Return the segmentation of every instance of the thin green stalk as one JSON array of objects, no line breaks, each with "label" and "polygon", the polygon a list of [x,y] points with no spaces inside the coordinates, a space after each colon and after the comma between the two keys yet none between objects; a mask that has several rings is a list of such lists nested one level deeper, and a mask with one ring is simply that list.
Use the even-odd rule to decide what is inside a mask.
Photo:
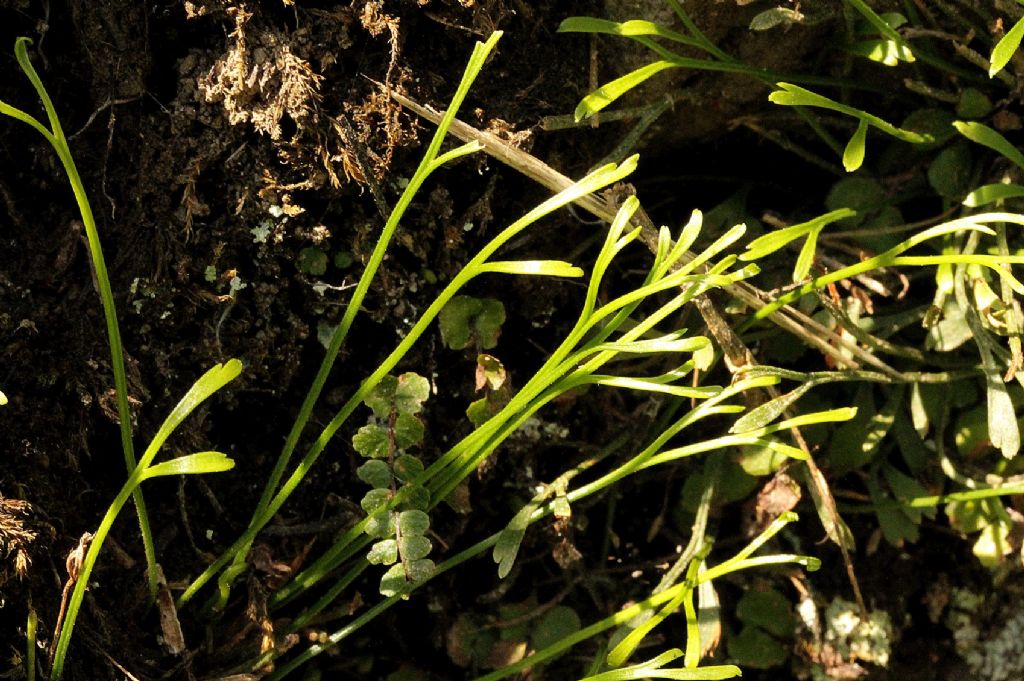
[{"label": "thin green stalk", "polygon": [[36,677],[36,634],[38,618],[36,611],[29,602],[28,609],[28,615],[26,627],[26,681],[35,681]]},{"label": "thin green stalk", "polygon": [[[27,47],[33,41],[21,36],[15,42],[15,52],[18,63],[34,87],[42,103],[50,124],[50,130],[32,116],[0,101],[0,112],[28,124],[39,132],[53,147],[61,161],[72,187],[85,230],[92,264],[103,309],[114,377],[116,400],[123,454],[127,471],[131,472],[136,465],[132,435],[132,420],[128,402],[128,392],[123,350],[116,309],[96,222],[86,193],[54,106],[41,80],[28,58]],[[150,596],[155,598],[157,590],[156,555],[154,540],[141,490],[132,495],[142,536],[147,569],[147,579]]]},{"label": "thin green stalk", "polygon": [[[1002,221],[1024,226],[1024,215],[1008,213],[985,213],[952,220],[922,231],[881,254],[842,269],[814,278],[809,282],[779,298],[764,307],[754,315],[758,318],[762,318],[805,295],[828,285],[865,272],[896,264],[932,264],[970,261],[986,265],[998,264],[1000,256],[975,256],[971,254],[926,256],[899,256],[903,252],[932,238],[964,230],[968,230],[990,234],[995,234],[985,223]],[[1002,277],[1013,276],[999,268]]]},{"label": "thin green stalk", "polygon": [[876,503],[864,505],[845,505],[841,510],[845,513],[871,514],[883,509],[916,508],[931,508],[954,502],[969,502],[1003,496],[1012,496],[1024,494],[1024,483],[1016,483],[998,487],[984,488],[954,492],[948,494],[889,500],[882,503]]}]

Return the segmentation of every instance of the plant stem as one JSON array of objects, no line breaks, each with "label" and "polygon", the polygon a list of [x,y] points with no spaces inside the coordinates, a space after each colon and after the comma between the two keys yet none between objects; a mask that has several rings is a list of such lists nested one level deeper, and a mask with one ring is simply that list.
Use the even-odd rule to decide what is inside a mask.
[{"label": "plant stem", "polygon": [[[49,131],[33,117],[5,105],[0,111],[19,119],[35,128],[50,142],[61,161],[72,187],[85,230],[92,264],[103,309],[114,377],[116,400],[122,448],[127,471],[131,473],[136,466],[132,434],[132,420],[128,400],[128,391],[123,349],[119,328],[116,307],[94,216],[86,192],[52,102],[39,77],[28,58],[27,49],[30,39],[22,37],[16,40],[15,53],[20,66],[35,88],[46,112],[50,125]],[[157,590],[156,555],[153,537],[143,496],[139,489],[133,496],[142,537],[147,569],[147,582],[151,598],[155,598]]]}]

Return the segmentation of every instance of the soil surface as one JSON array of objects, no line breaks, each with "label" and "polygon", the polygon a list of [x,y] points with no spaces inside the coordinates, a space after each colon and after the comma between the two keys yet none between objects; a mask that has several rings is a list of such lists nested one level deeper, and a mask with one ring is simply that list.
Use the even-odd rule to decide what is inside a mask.
[{"label": "soil surface", "polygon": [[[17,35],[33,38],[29,53],[55,104],[97,217],[123,333],[137,450],[202,371],[235,356],[246,364],[242,376],[191,415],[161,456],[223,451],[238,463],[229,473],[158,480],[144,486],[160,562],[175,595],[243,531],[324,352],[323,337],[339,320],[390,207],[411,175],[434,128],[391,100],[389,88],[438,108],[450,98],[474,43],[501,29],[505,35],[463,107],[461,117],[577,178],[614,148],[629,127],[613,122],[554,131],[544,118],[569,114],[588,90],[644,58],[621,42],[555,33],[560,20],[569,15],[638,16],[634,4],[506,0],[389,2],[50,0],[0,0],[0,99],[41,117],[40,108],[10,49]],[[68,577],[65,560],[96,525],[125,480],[107,336],[79,214],[59,161],[43,139],[19,122],[0,120],[0,386],[10,401],[0,412],[0,638],[5,678],[23,678],[26,612],[37,612],[40,665],[45,671]],[[546,522],[528,534],[514,575],[502,583],[488,559],[478,559],[396,606],[311,668],[330,679],[467,679],[516,657],[514,638],[482,655],[464,649],[463,628],[500,628],[502,621],[566,604],[587,624],[648,593],[690,530],[670,516],[689,466],[672,473],[638,476],[617,492],[573,508],[574,523]],[[361,516],[351,428],[338,437],[256,545],[250,568],[224,611],[214,616],[202,608],[207,592],[179,613],[186,649],[173,653],[146,594],[142,546],[131,505],[121,514],[95,572],[77,627],[66,679],[257,679],[230,675],[296,613],[267,616],[266,595]],[[483,155],[458,161],[431,178],[408,212],[311,421],[318,431],[475,251],[505,225],[548,196],[548,191]],[[656,85],[676,95],[672,119],[662,119],[636,144],[646,163],[632,181],[656,219],[679,226],[694,207],[711,208],[744,186],[776,212],[801,207],[828,186],[820,171],[754,136],[736,122],[768,109],[766,89],[731,75],[674,75]],[[471,479],[460,514],[448,508],[433,520],[439,560],[503,527],[536,486],[623,433],[638,440],[649,426],[650,404],[594,392],[552,406],[533,431],[515,439]],[[863,665],[877,679],[963,679],[951,632],[926,605],[936,582],[986,589],[990,576],[972,560],[969,546],[939,522],[917,543],[854,557],[869,605],[888,612],[901,634],[889,670]],[[536,279],[482,279],[467,292],[502,299],[508,315],[496,353],[515,383],[540,364],[575,319],[563,311],[578,304],[579,286]],[[475,397],[475,351],[449,351],[432,332],[397,367],[432,378],[423,457],[429,461],[472,428],[463,411]],[[711,38],[751,63],[782,71],[812,66],[829,35],[829,25],[794,28],[788,49],[746,37],[752,11],[744,2],[695,3],[694,17]],[[509,256],[570,259],[591,244],[596,227],[571,211],[561,211],[509,248]],[[839,553],[810,522],[789,540],[825,561],[811,583],[820,602],[851,594]],[[293,644],[307,644],[376,601],[377,575],[355,583],[329,620],[306,628]],[[534,678],[580,678],[598,649],[589,643]],[[724,549],[741,545],[741,503],[715,510]],[[751,582],[745,577],[720,585],[726,631],[739,628],[732,609]],[[744,678],[789,679],[814,655],[791,641],[796,666],[746,671]],[[770,580],[794,602],[803,579],[794,572]],[[872,515],[851,523],[863,545],[877,529]],[[650,256],[637,249],[616,275],[628,280],[630,259],[640,268]],[[652,84],[625,105],[649,101]]]}]

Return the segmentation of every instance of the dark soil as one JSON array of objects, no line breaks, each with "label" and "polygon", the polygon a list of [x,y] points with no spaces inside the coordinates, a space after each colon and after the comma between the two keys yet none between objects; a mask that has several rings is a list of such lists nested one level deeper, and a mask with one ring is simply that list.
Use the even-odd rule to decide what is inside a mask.
[{"label": "dark soil", "polygon": [[[17,35],[34,39],[30,54],[56,105],[96,213],[119,310],[139,449],[196,377],[215,363],[237,356],[246,364],[242,377],[190,417],[169,445],[167,456],[213,449],[238,461],[231,473],[149,483],[145,488],[163,570],[176,592],[241,533],[322,355],[318,332],[338,320],[380,226],[382,203],[393,205],[433,129],[386,98],[378,82],[438,107],[451,95],[474,43],[500,28],[506,35],[463,108],[463,120],[500,133],[568,175],[578,176],[613,147],[622,130],[610,124],[566,132],[543,132],[541,117],[569,113],[588,88],[589,40],[554,34],[561,17],[602,12],[597,3],[511,0],[370,2],[0,0],[0,99],[36,114],[40,109],[9,48]],[[78,213],[57,158],[38,135],[7,119],[0,121],[0,385],[11,401],[0,413],[0,549],[0,643],[12,678],[20,678],[27,608],[37,611],[42,658],[59,616],[67,555],[97,523],[124,480],[109,352]],[[401,668],[417,679],[471,678],[481,663],[452,649],[458,626],[490,624],[511,604],[566,604],[591,623],[649,591],[689,529],[668,520],[649,542],[643,539],[693,468],[683,467],[669,476],[643,476],[618,491],[613,562],[604,559],[609,496],[577,509],[573,528],[548,524],[527,536],[516,574],[502,585],[487,559],[471,562],[387,613],[318,664],[326,678],[381,679]],[[497,230],[547,196],[546,191],[492,160],[473,157],[437,174],[410,210],[312,421],[323,424],[433,298],[432,276],[444,283]],[[254,570],[222,615],[211,619],[197,602],[180,614],[189,651],[176,657],[160,643],[156,610],[147,605],[139,530],[126,507],[96,571],[71,651],[69,679],[223,679],[259,647],[259,609],[274,576]],[[778,210],[801,207],[826,184],[819,171],[727,124],[764,105],[764,90],[735,79],[679,78],[668,86],[689,93],[676,123],[656,128],[639,150],[652,160],[635,182],[657,218],[678,225],[693,207],[711,208],[743,184]],[[501,451],[470,485],[468,517],[448,511],[435,520],[436,544],[461,548],[502,527],[539,481],[547,481],[630,425],[641,438],[643,404],[589,395],[555,407],[546,419],[570,433],[560,444],[524,440]],[[986,579],[959,538],[939,528],[914,545],[855,559],[870,604],[889,611],[904,633],[891,670],[871,678],[954,679],[959,665],[948,629],[928,621],[921,603],[931,583],[945,573],[983,588]],[[337,439],[258,545],[268,563],[299,564],[356,517],[361,490],[348,432]],[[505,280],[479,282],[470,293],[500,296],[510,314],[498,352],[515,380],[540,362],[573,320],[561,312],[579,300],[574,284]],[[470,430],[462,410],[474,397],[473,354],[448,351],[431,335],[398,367],[433,378],[439,393],[428,403],[427,459]],[[564,210],[533,236],[511,245],[515,253],[559,259],[595,229]],[[791,51],[748,44],[740,56],[781,70],[813,65],[828,26],[795,32]],[[823,599],[850,593],[838,552],[807,522],[804,549],[823,557],[826,566],[813,583]],[[749,10],[707,4],[697,15],[713,38],[727,45],[749,21]],[[301,250],[352,255],[354,264],[314,276],[298,267]],[[358,613],[375,600],[377,576],[357,583],[342,607]],[[563,660],[566,678],[581,677],[595,649],[589,642]],[[601,77],[618,72],[617,43],[597,42]],[[727,628],[736,627],[729,610],[748,581],[722,585]],[[738,530],[739,506],[722,510],[721,527]],[[744,678],[793,678],[790,672],[750,670]],[[323,521],[325,532],[284,529]],[[857,532],[865,539],[875,528],[867,521]],[[782,574],[773,583],[794,596]]]}]

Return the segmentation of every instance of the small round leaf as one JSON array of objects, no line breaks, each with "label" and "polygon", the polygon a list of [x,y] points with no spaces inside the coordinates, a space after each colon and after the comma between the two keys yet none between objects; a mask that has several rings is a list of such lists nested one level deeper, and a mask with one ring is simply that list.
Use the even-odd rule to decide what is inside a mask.
[{"label": "small round leaf", "polygon": [[399,526],[403,535],[422,535],[429,529],[429,517],[425,512],[418,510],[403,511],[399,515]]},{"label": "small round leaf", "polygon": [[429,553],[432,547],[431,541],[422,536],[412,535],[406,535],[401,538],[400,545],[400,550],[403,561],[415,561],[426,557]]},{"label": "small round leaf", "polygon": [[392,476],[387,464],[383,460],[375,459],[366,462],[357,469],[357,475],[359,479],[376,489],[386,488],[390,486],[392,480]]}]

